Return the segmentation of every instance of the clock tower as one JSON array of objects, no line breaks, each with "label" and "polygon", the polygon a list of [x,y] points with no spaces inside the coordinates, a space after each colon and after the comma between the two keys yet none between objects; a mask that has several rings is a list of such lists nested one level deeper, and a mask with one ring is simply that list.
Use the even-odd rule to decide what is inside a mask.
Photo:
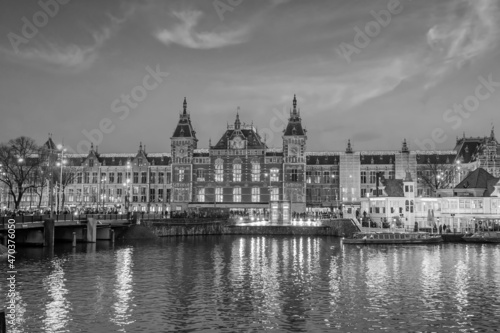
[{"label": "clock tower", "polygon": [[291,208],[292,212],[304,212],[306,209],[305,182],[306,162],[305,150],[306,150],[307,131],[302,127],[300,111],[297,107],[297,100],[294,94],[293,104],[293,108],[290,112],[290,117],[286,128],[283,135],[283,149],[284,187],[284,200],[290,200],[292,205]]},{"label": "clock tower", "polygon": [[183,110],[180,116],[177,126],[171,138],[172,174],[172,183],[171,210],[185,210],[192,197],[192,161],[194,149],[198,148],[196,134],[191,123],[190,115],[187,110],[187,101],[184,97]]}]

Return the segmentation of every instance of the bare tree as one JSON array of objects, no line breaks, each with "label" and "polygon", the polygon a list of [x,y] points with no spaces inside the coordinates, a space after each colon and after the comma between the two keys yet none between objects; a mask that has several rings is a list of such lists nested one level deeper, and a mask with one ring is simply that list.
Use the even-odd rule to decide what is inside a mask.
[{"label": "bare tree", "polygon": [[14,202],[15,209],[18,209],[24,194],[28,189],[34,187],[33,181],[35,173],[46,158],[41,149],[32,138],[22,136],[11,140],[6,144],[0,144],[0,162],[2,170],[0,181],[4,183],[7,187],[8,191]]},{"label": "bare tree", "polygon": [[[54,176],[54,181],[58,183],[62,182],[58,188],[58,210],[63,210],[66,198],[66,192],[65,190],[67,186],[75,181],[77,174],[78,168],[71,166],[63,166],[62,171],[62,178],[61,175],[61,171],[59,168],[55,171]],[[59,202],[59,194],[61,197],[61,202]]]},{"label": "bare tree", "polygon": [[437,190],[442,189],[448,188],[454,184],[455,173],[454,166],[449,164],[443,163],[428,163],[421,167],[418,171],[418,181],[425,187],[430,189],[433,196],[435,195]]}]

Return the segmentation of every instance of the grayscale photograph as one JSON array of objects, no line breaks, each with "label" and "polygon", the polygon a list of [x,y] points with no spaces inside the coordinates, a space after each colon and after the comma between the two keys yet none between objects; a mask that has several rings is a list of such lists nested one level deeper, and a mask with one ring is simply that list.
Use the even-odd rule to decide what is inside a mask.
[{"label": "grayscale photograph", "polygon": [[221,332],[500,332],[500,0],[0,0],[0,321],[0,333]]}]

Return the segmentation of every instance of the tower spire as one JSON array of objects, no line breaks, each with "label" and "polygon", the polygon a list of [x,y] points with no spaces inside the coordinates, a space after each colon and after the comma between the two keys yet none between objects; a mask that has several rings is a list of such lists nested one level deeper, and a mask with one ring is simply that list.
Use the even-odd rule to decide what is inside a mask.
[{"label": "tower spire", "polygon": [[495,140],[494,127],[493,122],[492,124],[491,132],[490,134],[490,138],[491,140]]},{"label": "tower spire", "polygon": [[240,107],[238,105],[237,109],[237,113],[235,122],[234,127],[236,129],[240,129],[241,121],[240,123],[239,114]]},{"label": "tower spire", "polygon": [[404,138],[402,146],[402,152],[409,152],[408,146],[406,140],[406,138]]},{"label": "tower spire", "polygon": [[293,114],[296,115],[297,113],[297,103],[296,96],[294,93],[293,106]]},{"label": "tower spire", "polygon": [[347,143],[346,153],[351,153],[353,152],[350,139],[348,139],[348,145]]},{"label": "tower spire", "polygon": [[183,114],[184,116],[187,115],[187,104],[186,97],[184,97],[183,108]]}]

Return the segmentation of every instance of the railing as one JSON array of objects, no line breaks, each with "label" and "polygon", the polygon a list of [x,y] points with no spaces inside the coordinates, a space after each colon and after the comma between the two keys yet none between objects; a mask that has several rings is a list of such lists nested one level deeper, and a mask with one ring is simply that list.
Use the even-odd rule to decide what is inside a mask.
[{"label": "railing", "polygon": [[[127,214],[82,214],[78,215],[70,214],[60,214],[52,216],[56,222],[61,221],[85,221],[89,218],[93,218],[101,220],[127,220]],[[0,217],[0,221],[2,225],[5,225],[10,219],[14,219],[18,223],[26,223],[41,222],[45,220],[50,218],[50,215],[23,215],[12,217],[4,216]]]},{"label": "railing", "polygon": [[169,225],[183,225],[194,224],[192,225],[201,224],[209,224],[217,222],[218,223],[229,223],[229,219],[217,218],[191,218],[187,217],[189,218],[176,218],[172,219],[168,218],[148,219],[144,218],[143,221],[147,223],[147,222],[164,224]]}]

